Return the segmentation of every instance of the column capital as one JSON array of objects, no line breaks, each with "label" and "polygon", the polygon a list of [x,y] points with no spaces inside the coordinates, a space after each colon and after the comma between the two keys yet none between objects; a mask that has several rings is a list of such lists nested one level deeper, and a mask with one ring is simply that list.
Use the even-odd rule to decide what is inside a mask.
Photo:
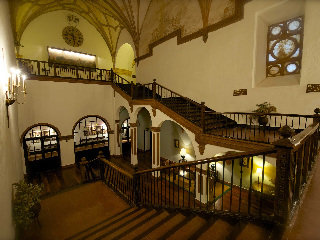
[{"label": "column capital", "polygon": [[137,123],[129,123],[130,125],[130,127],[137,127]]},{"label": "column capital", "polygon": [[115,120],[116,125],[117,124],[120,123],[120,120]]},{"label": "column capital", "polygon": [[158,127],[151,127],[151,131],[154,132],[160,132],[160,129],[162,128]]}]

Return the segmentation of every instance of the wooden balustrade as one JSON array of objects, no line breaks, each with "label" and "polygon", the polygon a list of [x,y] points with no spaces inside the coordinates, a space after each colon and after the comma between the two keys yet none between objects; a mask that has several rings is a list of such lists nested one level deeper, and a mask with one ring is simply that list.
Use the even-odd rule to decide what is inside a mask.
[{"label": "wooden balustrade", "polygon": [[124,170],[120,168],[113,163],[104,158],[101,154],[99,157],[100,161],[100,171],[101,179],[110,187],[115,191],[118,193],[126,200],[131,204],[135,203],[135,198],[134,196],[135,192],[134,179],[132,175]]}]

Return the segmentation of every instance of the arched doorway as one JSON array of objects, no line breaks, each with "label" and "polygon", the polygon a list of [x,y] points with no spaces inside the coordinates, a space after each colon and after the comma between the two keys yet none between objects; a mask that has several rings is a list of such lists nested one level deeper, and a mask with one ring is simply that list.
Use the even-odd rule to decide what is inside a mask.
[{"label": "arched doorway", "polygon": [[189,161],[195,161],[195,152],[190,138],[187,133],[181,126],[174,122],[170,120],[166,120],[161,124],[160,133],[160,147],[161,151],[160,156],[162,165],[177,163],[182,160],[181,155],[181,149],[184,148],[185,152],[184,160]]},{"label": "arched doorway", "polygon": [[47,124],[37,124],[32,126],[26,130],[23,136],[23,146],[25,159],[26,171],[28,175],[32,177],[34,175],[44,171],[55,170],[61,167],[60,145],[59,142],[59,132],[54,126]]},{"label": "arched doorway", "polygon": [[131,153],[131,146],[130,119],[128,110],[124,107],[122,105],[119,110],[119,119],[120,133],[120,137],[119,135],[121,145],[120,145],[122,156],[123,154],[124,159],[129,161],[130,163]]},{"label": "arched doorway", "polygon": [[108,132],[110,129],[108,124],[106,120],[99,116],[91,115],[92,116],[87,116],[80,119],[75,125],[73,129],[74,143],[75,159],[75,163],[78,165],[82,157],[85,157],[88,161],[95,159],[98,155],[101,150],[106,158],[110,157],[109,146],[109,136]]},{"label": "arched doorway", "polygon": [[144,107],[139,110],[139,111],[137,115],[137,141],[138,159],[139,159],[138,163],[142,169],[148,169],[152,168],[152,141],[151,143],[152,138],[152,134],[151,129],[152,125],[151,116],[148,110]]},{"label": "arched doorway", "polygon": [[135,84],[136,80],[135,78],[136,72],[136,68],[134,58],[135,60],[134,51],[132,47],[129,43],[123,43],[125,44],[121,45],[117,52],[115,64],[115,72],[125,79],[129,81],[129,82],[133,81]]}]

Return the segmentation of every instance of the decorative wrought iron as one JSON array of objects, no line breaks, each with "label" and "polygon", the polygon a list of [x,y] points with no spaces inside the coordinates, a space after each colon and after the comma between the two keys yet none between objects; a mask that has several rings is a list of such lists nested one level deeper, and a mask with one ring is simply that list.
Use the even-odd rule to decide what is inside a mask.
[{"label": "decorative wrought iron", "polygon": [[268,28],[267,46],[266,73],[267,77],[273,77],[286,75],[299,74],[301,67],[302,50],[303,44],[303,30],[304,20],[302,16],[301,16],[286,21],[271,25]]},{"label": "decorative wrought iron", "polygon": [[24,157],[25,155],[26,169],[28,174],[33,174],[38,172],[47,170],[57,168],[61,166],[60,148],[59,141],[59,137],[56,130],[49,126],[43,125],[37,125],[30,129],[25,135],[23,139]]}]

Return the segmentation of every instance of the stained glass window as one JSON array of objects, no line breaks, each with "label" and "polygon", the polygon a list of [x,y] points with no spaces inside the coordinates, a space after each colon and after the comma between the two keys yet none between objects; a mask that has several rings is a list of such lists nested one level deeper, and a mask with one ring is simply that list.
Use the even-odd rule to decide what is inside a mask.
[{"label": "stained glass window", "polygon": [[267,39],[268,43],[267,48],[267,63],[266,70],[267,77],[283,76],[284,75],[299,74],[301,67],[302,50],[303,42],[303,17],[301,16],[286,21],[271,25],[268,28],[268,35]]}]

